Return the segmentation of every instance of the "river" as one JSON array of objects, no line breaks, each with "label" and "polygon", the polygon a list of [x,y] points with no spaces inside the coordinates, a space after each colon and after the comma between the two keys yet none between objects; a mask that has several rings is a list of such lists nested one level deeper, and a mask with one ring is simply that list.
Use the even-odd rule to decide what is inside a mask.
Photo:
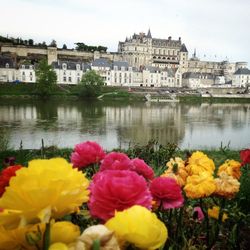
[{"label": "river", "polygon": [[47,101],[27,100],[17,101],[9,100],[0,102],[0,135],[9,141],[9,146],[16,149],[20,147],[22,141],[22,148],[40,148],[42,138],[44,141],[45,146],[55,145],[59,147],[72,147],[76,144],[88,140],[92,140],[96,141],[108,150],[115,148],[126,148],[130,145],[137,144],[144,145],[151,139],[155,139],[164,145],[168,142],[176,143],[182,149],[217,149],[222,145],[223,147],[228,145],[232,149],[250,148],[250,104],[237,104],[201,103],[197,104],[177,103],[137,103],[107,102],[99,101],[95,102],[65,101]]}]

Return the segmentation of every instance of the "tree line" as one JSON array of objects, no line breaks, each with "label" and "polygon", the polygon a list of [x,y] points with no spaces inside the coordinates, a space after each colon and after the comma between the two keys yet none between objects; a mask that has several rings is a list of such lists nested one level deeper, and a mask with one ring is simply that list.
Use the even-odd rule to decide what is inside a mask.
[{"label": "tree line", "polygon": [[[57,42],[53,39],[50,44],[48,44],[44,41],[41,43],[35,43],[33,39],[27,39],[8,37],[0,36],[0,43],[10,43],[14,45],[18,45],[33,46],[41,48],[53,47],[57,47]],[[74,48],[78,51],[80,51],[95,52],[93,51],[105,52],[107,51],[107,47],[106,47],[99,45],[98,46],[86,45],[87,44],[80,42],[75,43],[76,47]],[[62,49],[68,49],[66,44],[63,44]]]}]

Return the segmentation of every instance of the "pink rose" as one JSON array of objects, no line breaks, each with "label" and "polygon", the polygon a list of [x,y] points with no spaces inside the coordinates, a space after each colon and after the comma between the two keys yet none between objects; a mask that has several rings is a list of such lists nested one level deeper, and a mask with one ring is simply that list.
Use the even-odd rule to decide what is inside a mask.
[{"label": "pink rose", "polygon": [[98,163],[104,158],[105,154],[105,153],[100,145],[95,142],[91,141],[87,141],[76,145],[72,154],[71,155],[71,163],[72,161],[74,167],[81,168],[89,166],[87,165]]},{"label": "pink rose", "polygon": [[181,207],[183,204],[184,200],[182,195],[180,186],[177,183],[175,179],[167,177],[157,177],[151,182],[150,186],[150,190],[154,200],[158,206],[162,205],[164,209],[177,208]]},{"label": "pink rose", "polygon": [[140,175],[142,175],[145,179],[152,180],[154,177],[154,173],[153,169],[144,162],[144,160],[137,158],[131,160],[132,165],[132,169],[130,169],[136,172]]},{"label": "pink rose", "polygon": [[126,154],[117,152],[112,152],[108,154],[107,154],[103,160],[100,167],[100,171],[109,170],[130,170],[132,166],[129,158]]},{"label": "pink rose", "polygon": [[88,204],[90,210],[90,214],[94,217],[96,217],[105,221],[114,216],[115,211],[122,211],[134,205],[140,205],[145,207],[151,210],[152,197],[148,188],[146,180],[143,177],[132,171],[126,170],[105,170],[94,175],[93,180],[90,186],[90,200]]}]

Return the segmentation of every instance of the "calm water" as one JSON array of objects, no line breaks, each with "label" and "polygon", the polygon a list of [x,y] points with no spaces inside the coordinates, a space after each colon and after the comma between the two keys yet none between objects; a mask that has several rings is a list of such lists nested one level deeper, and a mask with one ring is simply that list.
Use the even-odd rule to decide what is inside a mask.
[{"label": "calm water", "polygon": [[157,139],[162,144],[169,142],[174,142],[178,144],[180,148],[200,149],[211,148],[216,148],[230,144],[230,148],[235,149],[250,147],[250,104],[211,104],[207,103],[197,104],[188,104],[170,103],[162,104],[144,103],[128,104],[99,102],[89,103],[70,101],[49,101],[45,102],[37,101],[23,101],[19,103],[12,101],[5,102],[1,101],[0,106],[0,136],[5,135],[8,139],[12,148],[19,148],[21,140],[24,148],[41,148],[41,139],[44,139],[45,145],[56,145],[60,147],[71,147],[80,142],[87,140],[94,140],[98,142],[106,149],[111,149],[119,147],[126,148],[129,144],[138,143],[142,145],[146,144],[150,139]]}]

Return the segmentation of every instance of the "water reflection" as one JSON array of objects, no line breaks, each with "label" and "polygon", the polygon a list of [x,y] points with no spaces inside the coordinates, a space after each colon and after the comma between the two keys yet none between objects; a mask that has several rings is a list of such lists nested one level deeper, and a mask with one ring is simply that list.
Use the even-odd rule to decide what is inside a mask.
[{"label": "water reflection", "polygon": [[57,145],[60,147],[73,147],[75,144],[85,140],[97,140],[105,149],[112,149],[120,146],[125,147],[133,143],[145,144],[151,139],[156,139],[162,144],[169,142],[177,143],[182,148],[204,148],[219,147],[221,142],[225,145],[230,142],[231,148],[237,148],[250,147],[250,104],[214,104],[204,103],[200,104],[158,103],[135,103],[131,104],[121,103],[94,102],[94,103],[74,101],[30,101],[26,100],[18,103],[13,101],[5,102],[0,104],[0,129],[7,131],[11,147],[18,148],[22,139],[24,148],[40,148],[42,137],[47,145]]}]

